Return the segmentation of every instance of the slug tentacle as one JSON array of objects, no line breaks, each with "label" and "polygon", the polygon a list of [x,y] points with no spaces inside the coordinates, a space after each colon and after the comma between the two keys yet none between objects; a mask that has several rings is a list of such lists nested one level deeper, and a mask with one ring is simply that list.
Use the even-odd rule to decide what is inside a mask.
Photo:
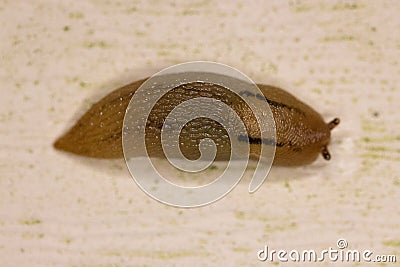
[{"label": "slug tentacle", "polygon": [[326,160],[330,160],[331,158],[331,156],[326,146],[325,145],[322,149],[322,152],[321,152],[324,159]]},{"label": "slug tentacle", "polygon": [[328,123],[328,126],[330,130],[331,130],[337,126],[340,122],[340,119],[338,118],[336,118],[334,119]]},{"label": "slug tentacle", "polygon": [[[274,164],[290,166],[309,164],[316,160],[320,154],[328,161],[331,157],[327,147],[330,141],[331,130],[339,124],[340,120],[336,118],[327,124],[319,113],[289,93],[277,87],[260,84],[258,86],[263,95],[246,95],[246,97],[256,97],[258,101],[267,101],[274,117],[276,129],[276,146]],[[146,79],[143,79],[113,91],[91,107],[78,121],[72,128],[53,144],[56,149],[62,150],[85,156],[99,158],[118,158],[123,157],[122,144],[122,130],[125,112],[130,100],[135,92]],[[246,125],[256,125],[255,117],[248,108],[235,98],[239,97],[228,90],[224,91],[219,86],[209,83],[193,83],[180,85],[173,90],[173,95],[157,104],[154,112],[149,122],[151,127],[153,140],[161,140],[156,138],[161,130],[166,112],[171,110],[182,101],[196,97],[206,97],[218,99],[228,104],[232,104],[233,109],[243,118]],[[213,136],[215,144],[223,150],[219,153],[216,160],[229,160],[230,152],[230,144],[219,124],[201,119],[187,125],[186,134],[182,136],[184,155],[191,159],[197,159],[199,155],[198,143],[205,136]],[[259,156],[261,145],[269,145],[268,140],[261,140],[259,131],[257,127],[251,127],[247,129],[250,138],[249,144],[252,155]],[[159,146],[160,141],[155,141],[149,144],[150,155],[163,156],[162,150]]]}]

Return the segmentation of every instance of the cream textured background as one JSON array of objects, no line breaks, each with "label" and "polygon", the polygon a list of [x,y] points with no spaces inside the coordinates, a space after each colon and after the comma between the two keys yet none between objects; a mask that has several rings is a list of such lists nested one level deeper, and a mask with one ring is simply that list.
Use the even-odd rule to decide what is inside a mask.
[{"label": "cream textured background", "polygon": [[[258,262],[256,252],[266,244],[272,249],[325,249],[336,246],[336,239],[345,237],[351,249],[371,249],[377,254],[397,254],[397,263],[379,266],[398,266],[400,261],[400,141],[398,107],[400,96],[398,85],[400,74],[400,1],[192,1],[114,1],[102,0],[80,1],[13,1],[1,0],[0,5],[0,91],[0,266],[267,266],[272,264]],[[321,157],[314,165],[298,168],[274,168],[263,187],[252,196],[247,193],[247,183],[243,182],[224,199],[204,208],[185,210],[168,207],[155,202],[142,193],[130,177],[123,160],[107,161],[88,159],[55,151],[50,144],[64,131],[95,101],[117,87],[152,74],[166,66],[193,60],[212,60],[236,67],[257,82],[279,84],[319,111],[327,121],[337,116],[343,121],[334,132],[331,146],[332,160],[326,163]],[[330,265],[327,261],[316,266]]]}]

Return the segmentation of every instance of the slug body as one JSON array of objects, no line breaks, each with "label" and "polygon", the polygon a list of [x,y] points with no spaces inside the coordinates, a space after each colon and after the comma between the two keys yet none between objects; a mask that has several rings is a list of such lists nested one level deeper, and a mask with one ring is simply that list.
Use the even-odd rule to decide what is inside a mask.
[{"label": "slug body", "polygon": [[[331,158],[327,148],[330,141],[331,131],[339,122],[338,118],[326,124],[321,115],[286,91],[272,86],[259,84],[258,86],[264,96],[246,94],[246,92],[241,92],[248,97],[256,97],[261,101],[267,101],[273,114],[276,128],[276,147],[274,165],[296,166],[313,163],[320,154],[327,160]],[[66,134],[59,138],[54,144],[54,148],[85,156],[99,158],[116,158],[123,157],[122,144],[122,131],[125,112],[134,93],[146,79],[143,79],[113,91],[91,107]],[[178,86],[164,96],[157,102],[149,116],[146,126],[146,147],[150,156],[159,157],[163,156],[160,138],[161,130],[164,120],[174,107],[187,100],[196,97],[204,97],[218,99],[230,106],[239,116],[246,126],[248,138],[242,140],[250,144],[250,156],[256,159],[259,155],[261,145],[268,142],[261,140],[255,117],[251,110],[239,96],[221,86],[209,83],[199,82],[193,82]],[[188,123],[182,130],[180,137],[180,148],[183,154],[189,159],[197,159],[200,155],[198,147],[200,140],[206,137],[213,139],[217,147],[216,160],[229,160],[230,154],[230,142],[225,129],[218,123],[206,118],[198,118]]]}]

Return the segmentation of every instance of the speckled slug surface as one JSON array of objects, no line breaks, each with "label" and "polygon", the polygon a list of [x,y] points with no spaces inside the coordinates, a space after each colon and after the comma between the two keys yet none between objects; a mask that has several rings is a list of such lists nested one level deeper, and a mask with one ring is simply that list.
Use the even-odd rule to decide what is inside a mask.
[{"label": "speckled slug surface", "polygon": [[[260,145],[276,145],[274,165],[295,166],[313,163],[320,154],[328,161],[331,157],[327,148],[331,138],[331,130],[340,123],[337,117],[327,124],[319,113],[289,93],[277,87],[261,84],[257,84],[263,95],[256,95],[242,90],[241,95],[257,98],[268,103],[274,118],[276,129],[276,141],[272,144],[266,140],[262,140],[254,115],[250,109],[239,96],[223,87],[215,84],[203,82],[193,82],[177,86],[158,101],[153,108],[146,125],[146,147],[150,157],[163,157],[160,134],[165,118],[172,110],[176,106],[189,99],[197,97],[205,97],[217,99],[227,104],[237,113],[244,123],[248,133],[248,138],[238,137],[239,141],[250,142],[250,158],[258,158],[260,154]],[[76,124],[54,143],[54,148],[88,157],[101,158],[118,158],[123,157],[122,141],[122,130],[125,112],[134,93],[146,79],[143,79],[122,87],[112,92],[93,105],[76,123]],[[230,143],[225,129],[218,123],[206,118],[198,118],[186,124],[180,135],[182,154],[189,159],[197,159],[200,155],[198,147],[200,140],[206,137],[211,139],[215,142],[217,149],[216,160],[230,160]]]}]

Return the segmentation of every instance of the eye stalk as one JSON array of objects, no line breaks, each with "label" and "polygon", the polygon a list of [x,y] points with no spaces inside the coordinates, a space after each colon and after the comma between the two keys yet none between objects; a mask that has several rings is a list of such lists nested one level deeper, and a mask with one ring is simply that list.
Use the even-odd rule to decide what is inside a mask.
[{"label": "eye stalk", "polygon": [[[331,158],[331,156],[328,150],[327,146],[323,146],[322,149],[321,153],[324,159],[326,160],[330,160]],[[339,118],[335,118],[327,124],[329,129],[330,130],[334,129],[340,122],[340,120]]]},{"label": "eye stalk", "polygon": [[328,126],[330,130],[331,130],[337,126],[340,122],[340,119],[338,118],[336,118],[334,119],[328,123]]},{"label": "eye stalk", "polygon": [[326,160],[330,160],[331,158],[331,156],[326,146],[325,145],[322,149],[322,152],[321,152],[324,159]]}]

